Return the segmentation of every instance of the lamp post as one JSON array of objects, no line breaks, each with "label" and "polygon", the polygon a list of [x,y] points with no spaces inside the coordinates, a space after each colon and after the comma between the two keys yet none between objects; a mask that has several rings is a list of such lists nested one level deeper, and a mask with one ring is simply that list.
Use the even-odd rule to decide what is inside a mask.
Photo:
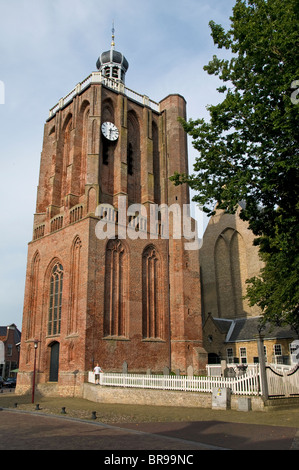
[{"label": "lamp post", "polygon": [[34,365],[33,376],[32,393],[32,403],[34,403],[35,385],[36,367],[36,357],[38,345],[38,340],[34,340]]},{"label": "lamp post", "polygon": [[263,399],[266,400],[268,399],[268,385],[266,371],[265,355],[264,348],[264,335],[263,335],[259,332],[259,333],[260,334],[256,335],[257,341],[258,352],[259,360],[260,372],[261,382],[261,388]]}]

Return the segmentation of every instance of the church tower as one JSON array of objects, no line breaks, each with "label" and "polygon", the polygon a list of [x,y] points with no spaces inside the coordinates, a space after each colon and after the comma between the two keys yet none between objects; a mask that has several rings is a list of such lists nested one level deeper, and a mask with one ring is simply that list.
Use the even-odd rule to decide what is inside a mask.
[{"label": "church tower", "polygon": [[[178,116],[186,118],[186,102],[181,95],[171,94],[158,103],[126,87],[125,78],[129,65],[123,54],[115,50],[113,30],[111,48],[97,59],[97,69],[51,109],[45,124],[32,240],[28,246],[28,254],[23,319],[20,370],[18,376],[18,391],[25,392],[31,389],[35,352],[36,356],[36,383],[39,388],[50,387],[58,393],[80,394],[88,373],[98,361],[105,371],[121,371],[125,360],[130,372],[161,372],[165,366],[185,373],[190,365],[196,374],[205,367],[205,356],[202,346],[201,310],[198,250],[189,249],[183,234],[185,223],[183,208],[190,203],[188,188],[183,186],[175,187],[168,179],[175,171],[188,172],[187,137],[178,121]],[[161,207],[170,208],[168,226],[162,214]]]}]

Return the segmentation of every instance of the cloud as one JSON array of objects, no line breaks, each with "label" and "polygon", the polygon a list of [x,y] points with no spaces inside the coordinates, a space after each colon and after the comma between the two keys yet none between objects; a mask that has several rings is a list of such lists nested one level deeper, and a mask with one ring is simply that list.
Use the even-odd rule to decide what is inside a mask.
[{"label": "cloud", "polygon": [[[202,68],[211,58],[215,50],[208,25],[211,18],[227,27],[234,0],[113,0],[14,0],[8,1],[0,0],[0,53],[1,59],[0,80],[5,86],[5,104],[0,104],[0,155],[1,165],[0,188],[1,212],[1,234],[0,257],[6,268],[0,271],[0,326],[15,322],[20,328],[22,316],[27,245],[31,237],[39,170],[39,162],[42,145],[44,123],[48,116],[48,110],[96,68],[96,61],[101,52],[110,49],[112,21],[115,22],[116,48],[124,53],[130,65],[125,84],[139,93],[147,95],[157,102],[170,93],[180,93],[186,98],[188,117],[198,118],[206,113],[205,105],[219,99],[215,90],[216,81],[205,73]],[[195,158],[191,149],[190,162]]]}]

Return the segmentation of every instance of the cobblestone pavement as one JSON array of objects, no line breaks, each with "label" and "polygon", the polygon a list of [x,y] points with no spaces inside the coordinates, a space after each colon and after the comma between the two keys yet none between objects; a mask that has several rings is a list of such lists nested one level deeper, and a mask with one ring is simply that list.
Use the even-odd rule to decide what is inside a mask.
[{"label": "cobblestone pavement", "polygon": [[299,449],[299,431],[295,428],[209,421],[200,422],[144,423],[110,424],[79,419],[59,417],[31,412],[2,409],[0,413],[0,450],[7,450],[149,450],[223,450],[227,449],[236,450],[284,450]]},{"label": "cobblestone pavement", "polygon": [[76,419],[64,418],[10,410],[2,410],[0,416],[0,450],[7,450],[121,450],[202,450],[215,448],[216,446],[201,444],[193,440],[189,441],[181,437],[168,437],[167,433],[160,436],[159,433],[123,428],[101,423],[94,423]]},{"label": "cobblestone pavement", "polygon": [[[181,451],[220,450],[224,449],[239,450],[299,450],[299,409],[278,410],[269,412],[242,412],[164,407],[152,407],[121,405],[105,405],[80,399],[40,398],[38,409],[30,401],[30,397],[19,397],[11,393],[0,396],[0,450],[90,450],[113,451]],[[61,414],[63,404],[66,408],[66,414]],[[94,415],[91,410],[96,410]]]}]

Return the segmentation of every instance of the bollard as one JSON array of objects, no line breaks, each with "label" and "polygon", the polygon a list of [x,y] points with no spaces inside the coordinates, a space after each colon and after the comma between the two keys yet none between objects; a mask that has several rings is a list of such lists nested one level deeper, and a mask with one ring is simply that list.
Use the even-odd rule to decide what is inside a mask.
[{"label": "bollard", "polygon": [[93,420],[97,419],[96,415],[96,411],[93,411],[92,414],[91,419],[95,419]]}]

